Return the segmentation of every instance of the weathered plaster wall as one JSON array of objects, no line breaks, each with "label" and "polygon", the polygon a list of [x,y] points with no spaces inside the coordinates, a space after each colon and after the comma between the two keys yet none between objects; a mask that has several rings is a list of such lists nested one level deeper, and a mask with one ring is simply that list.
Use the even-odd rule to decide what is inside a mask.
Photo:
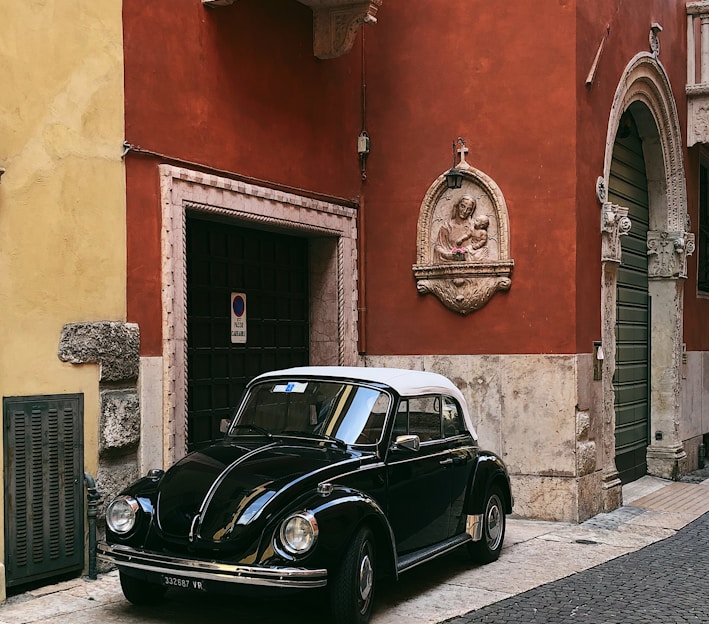
[{"label": "weathered plaster wall", "polygon": [[[97,365],[78,367],[58,359],[57,350],[63,324],[76,321],[125,318],[125,200],[123,167],[120,158],[123,129],[122,39],[120,5],[112,0],[46,0],[39,3],[5,2],[0,21],[0,66],[4,69],[0,94],[0,165],[7,170],[0,182],[0,396],[72,393],[84,393],[85,469],[95,475],[98,459],[100,402]],[[4,587],[4,578],[0,578],[0,595]],[[5,558],[0,546],[0,562]]]}]

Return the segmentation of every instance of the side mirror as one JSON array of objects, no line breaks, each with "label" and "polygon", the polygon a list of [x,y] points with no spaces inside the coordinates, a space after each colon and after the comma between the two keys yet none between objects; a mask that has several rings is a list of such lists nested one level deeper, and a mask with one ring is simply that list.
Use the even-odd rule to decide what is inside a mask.
[{"label": "side mirror", "polygon": [[221,433],[225,434],[228,430],[231,423],[232,422],[228,419],[221,419],[219,428],[220,432]]},{"label": "side mirror", "polygon": [[420,440],[419,436],[415,435],[402,435],[396,437],[395,442],[395,447],[405,449],[412,451],[419,451],[420,447]]}]

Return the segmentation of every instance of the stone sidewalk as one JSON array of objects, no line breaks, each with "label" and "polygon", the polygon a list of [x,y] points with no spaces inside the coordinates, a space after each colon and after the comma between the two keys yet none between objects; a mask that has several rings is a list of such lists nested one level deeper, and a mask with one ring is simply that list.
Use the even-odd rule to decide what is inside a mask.
[{"label": "stone sidewalk", "polygon": [[[486,566],[470,566],[464,552],[456,552],[407,573],[398,581],[379,584],[372,624],[431,624],[458,617],[457,622],[497,621],[493,619],[479,619],[494,605],[540,586],[569,577],[573,581],[583,576],[575,574],[674,536],[681,529],[709,511],[709,482],[703,474],[677,483],[646,477],[624,488],[624,507],[577,525],[509,519],[503,554],[498,561]],[[274,624],[286,621],[295,624],[327,624],[326,597],[322,592],[308,592],[288,598],[269,599],[211,596],[171,591],[161,606],[136,608],[123,599],[116,572],[101,575],[94,581],[83,578],[13,596],[0,609],[0,624],[60,623],[83,624],[95,623],[186,624],[234,621],[245,623]],[[669,575],[673,571],[667,561]]]}]

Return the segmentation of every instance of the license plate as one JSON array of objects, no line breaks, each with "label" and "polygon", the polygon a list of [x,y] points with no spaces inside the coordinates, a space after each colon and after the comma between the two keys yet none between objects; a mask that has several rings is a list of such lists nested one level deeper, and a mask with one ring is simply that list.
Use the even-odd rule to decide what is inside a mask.
[{"label": "license plate", "polygon": [[200,579],[194,579],[169,575],[162,575],[162,582],[163,586],[200,591],[205,591],[206,589],[204,581]]}]

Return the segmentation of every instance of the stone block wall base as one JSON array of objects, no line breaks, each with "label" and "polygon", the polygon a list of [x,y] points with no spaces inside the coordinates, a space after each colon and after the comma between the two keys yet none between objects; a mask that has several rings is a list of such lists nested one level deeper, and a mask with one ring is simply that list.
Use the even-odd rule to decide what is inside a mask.
[{"label": "stone block wall base", "polygon": [[605,514],[618,508],[622,505],[622,483],[617,473],[602,476],[601,492],[602,510]]},{"label": "stone block wall base", "polygon": [[578,478],[578,510],[577,521],[582,522],[604,511],[604,503],[603,498],[597,494],[602,490],[602,471],[599,470],[587,475]]},{"label": "stone block wall base", "polygon": [[689,472],[689,463],[687,454],[682,447],[665,447],[649,446],[647,450],[647,468],[650,475],[671,480],[678,480],[683,476]]},{"label": "stone block wall base", "polygon": [[529,518],[547,521],[577,522],[577,479],[572,477],[545,476],[531,475],[513,475],[511,477],[511,483],[514,500],[513,514],[518,517]]},{"label": "stone block wall base", "polygon": [[[531,518],[548,521],[571,522],[575,523],[582,522],[603,511],[606,503],[605,497],[599,497],[598,493],[602,488],[602,471],[598,471],[581,477],[525,475],[511,474],[511,483],[515,502],[513,512],[516,517]],[[620,506],[620,481],[618,481],[618,487],[611,491],[618,492],[614,499],[616,503],[610,510]],[[613,504],[609,499],[608,504]]]}]

